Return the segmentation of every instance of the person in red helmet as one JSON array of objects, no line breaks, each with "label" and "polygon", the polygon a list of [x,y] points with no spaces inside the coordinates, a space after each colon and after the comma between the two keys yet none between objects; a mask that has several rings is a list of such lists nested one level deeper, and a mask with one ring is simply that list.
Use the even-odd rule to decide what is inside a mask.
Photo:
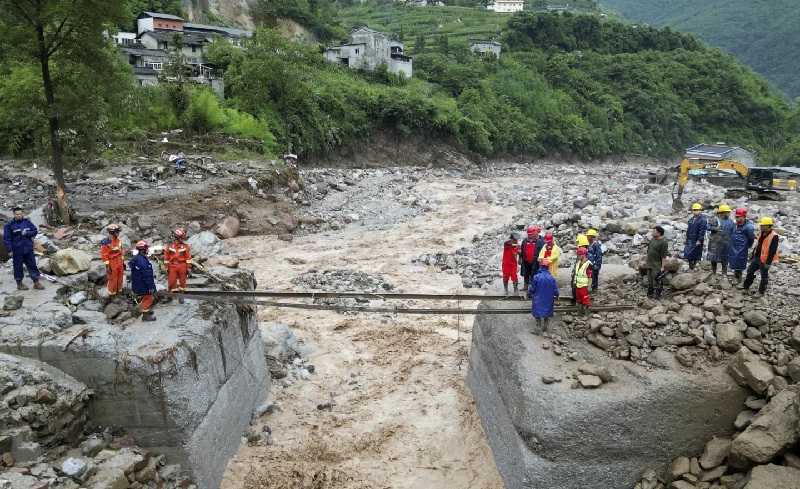
[{"label": "person in red helmet", "polygon": [[589,287],[591,283],[592,271],[592,264],[588,259],[588,250],[580,246],[576,251],[578,259],[573,270],[572,277],[572,282],[575,294],[575,301],[578,305],[582,313],[585,314],[587,310],[591,305],[591,299],[589,293]]},{"label": "person in red helmet", "polygon": [[557,278],[558,274],[558,270],[561,253],[561,249],[555,242],[552,232],[547,232],[544,237],[544,246],[540,252],[539,257],[540,264],[548,267],[552,276]]},{"label": "person in red helmet", "polygon": [[528,290],[532,277],[535,276],[539,269],[539,263],[538,258],[541,251],[544,246],[544,239],[540,236],[541,227],[532,224],[527,230],[527,237],[521,243],[519,257],[521,272],[524,283],[524,290]]},{"label": "person in red helmet", "polygon": [[168,292],[180,292],[186,290],[186,285],[187,277],[191,270],[192,259],[189,245],[185,243],[186,235],[186,231],[181,228],[174,229],[175,240],[164,249],[164,260],[167,270]]},{"label": "person in red helmet", "polygon": [[747,267],[748,253],[755,241],[755,235],[754,226],[747,219],[747,210],[744,208],[738,208],[735,212],[735,225],[731,239],[731,244],[728,259],[730,269],[734,271],[735,280],[737,284],[741,282],[742,276],[744,271]]},{"label": "person in red helmet", "polygon": [[152,308],[156,291],[153,268],[148,258],[149,244],[143,240],[136,243],[137,254],[130,261],[128,265],[131,271],[131,286],[138,299],[139,308],[142,313],[142,321],[156,321]]},{"label": "person in red helmet", "polygon": [[504,242],[502,261],[502,277],[505,294],[508,295],[508,283],[510,279],[513,283],[514,293],[518,293],[517,257],[519,252],[519,244],[517,238],[514,234],[511,234],[508,240]]},{"label": "person in red helmet", "polygon": [[107,229],[109,237],[101,241],[100,256],[107,268],[107,289],[110,297],[114,297],[122,290],[124,273],[125,269],[124,256],[125,251],[121,243],[119,236],[121,230],[119,225],[113,223],[108,225]]}]

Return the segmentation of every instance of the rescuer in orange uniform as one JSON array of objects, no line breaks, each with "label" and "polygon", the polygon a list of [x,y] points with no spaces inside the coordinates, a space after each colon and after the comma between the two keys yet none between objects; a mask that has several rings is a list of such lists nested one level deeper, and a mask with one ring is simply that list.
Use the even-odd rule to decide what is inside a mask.
[{"label": "rescuer in orange uniform", "polygon": [[191,271],[192,259],[189,245],[185,243],[186,231],[181,228],[177,228],[174,232],[175,241],[168,245],[164,251],[164,261],[167,269],[168,289],[169,292],[178,292],[186,290],[187,275]]},{"label": "rescuer in orange uniform", "polygon": [[124,258],[124,249],[119,237],[120,230],[120,226],[116,224],[109,224],[107,228],[109,237],[101,241],[100,256],[107,268],[107,289],[110,297],[116,296],[122,290],[125,267]]}]

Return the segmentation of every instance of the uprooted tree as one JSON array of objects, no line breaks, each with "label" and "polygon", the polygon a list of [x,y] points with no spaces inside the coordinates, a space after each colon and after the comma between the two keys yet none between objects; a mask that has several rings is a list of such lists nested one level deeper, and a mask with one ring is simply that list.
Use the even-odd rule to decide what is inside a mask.
[{"label": "uprooted tree", "polygon": [[0,0],[0,26],[4,55],[22,62],[34,63],[39,66],[44,109],[47,118],[53,176],[55,183],[55,198],[63,224],[70,224],[70,209],[64,177],[64,146],[62,140],[62,120],[64,116],[66,94],[59,82],[61,78],[69,79],[69,72],[88,70],[96,71],[96,61],[107,57],[101,52],[109,46],[106,34],[109,26],[118,24],[125,19],[127,10],[125,1],[89,0]]}]

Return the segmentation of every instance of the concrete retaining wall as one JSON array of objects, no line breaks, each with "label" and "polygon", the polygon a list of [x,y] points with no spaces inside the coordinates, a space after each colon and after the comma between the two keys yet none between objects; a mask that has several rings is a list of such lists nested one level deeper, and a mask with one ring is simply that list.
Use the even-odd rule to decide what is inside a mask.
[{"label": "concrete retaining wall", "polygon": [[[713,436],[729,433],[746,395],[720,367],[696,374],[674,370],[646,372],[630,363],[611,361],[580,339],[574,346],[586,360],[611,368],[618,380],[595,390],[573,389],[569,381],[545,386],[541,376],[564,376],[577,370],[577,365],[542,349],[543,339],[529,334],[531,317],[523,316],[478,316],[474,325],[468,380],[498,468],[508,489],[531,488],[566,489],[631,489],[646,468],[666,468],[674,457],[688,453],[700,453],[705,442]],[[480,307],[505,307],[497,304]]]},{"label": "concrete retaining wall", "polygon": [[260,334],[253,309],[237,305],[211,306],[189,302],[156,307],[158,321],[151,323],[136,322],[124,329],[106,324],[86,325],[93,329],[86,341],[78,340],[67,347],[69,341],[83,326],[74,326],[43,340],[0,344],[0,351],[38,359],[60,369],[88,385],[97,394],[91,409],[91,423],[123,427],[132,434],[140,445],[170,456],[170,462],[182,464],[201,489],[218,489],[227,461],[236,451],[254,410],[265,398],[270,386]]}]

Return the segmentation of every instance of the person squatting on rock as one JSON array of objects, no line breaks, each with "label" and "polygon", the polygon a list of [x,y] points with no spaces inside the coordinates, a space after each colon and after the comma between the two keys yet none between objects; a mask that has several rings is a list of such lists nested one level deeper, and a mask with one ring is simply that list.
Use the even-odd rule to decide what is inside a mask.
[{"label": "person squatting on rock", "polygon": [[191,272],[192,259],[189,245],[185,242],[186,236],[186,231],[181,228],[176,228],[174,232],[175,241],[168,245],[164,250],[164,262],[167,270],[168,288],[168,292],[180,292],[186,290],[187,275]]},{"label": "person squatting on rock", "polygon": [[603,257],[602,243],[597,239],[598,233],[596,229],[589,229],[586,234],[588,240],[590,244],[588,248],[588,260],[592,263],[591,288],[592,292],[598,289],[599,283],[599,278]]},{"label": "person squatting on rock", "polygon": [[694,203],[691,208],[692,215],[689,220],[686,235],[686,241],[683,254],[683,258],[687,261],[691,270],[694,270],[695,266],[702,258],[704,242],[708,226],[706,217],[702,212],[702,205],[698,203]]},{"label": "person squatting on rock", "polygon": [[137,296],[137,300],[143,321],[155,321],[155,316],[152,310],[156,288],[154,277],[154,271],[151,263],[148,257],[149,244],[143,240],[136,243],[136,248],[138,252],[129,263],[129,267],[131,271],[131,286],[133,291]]},{"label": "person squatting on rock", "polygon": [[541,265],[544,259],[548,261],[546,266],[549,268],[550,273],[554,278],[557,277],[560,257],[561,257],[561,249],[555,242],[552,232],[547,232],[544,237],[544,245],[538,257]]},{"label": "person squatting on rock", "polygon": [[538,331],[545,332],[549,329],[549,321],[554,313],[554,304],[559,295],[558,286],[548,267],[550,264],[548,259],[542,259],[538,273],[532,277],[528,291],[528,295],[531,299],[532,303],[532,314],[536,321]]},{"label": "person squatting on rock", "polygon": [[582,314],[586,314],[587,310],[591,305],[591,299],[589,293],[589,287],[591,283],[592,269],[592,263],[588,259],[588,249],[580,246],[577,250],[578,259],[573,269],[572,278],[572,282],[575,300]]},{"label": "person squatting on rock", "polygon": [[731,243],[735,225],[730,218],[731,208],[725,204],[721,204],[717,211],[717,217],[709,222],[709,240],[707,258],[711,263],[712,273],[717,274],[718,263],[720,264],[723,276],[727,275],[728,265],[728,258],[730,253]]},{"label": "person squatting on rock", "polygon": [[539,264],[538,257],[544,245],[544,240],[540,235],[541,227],[534,225],[527,228],[527,237],[521,243],[520,248],[519,259],[521,267],[521,272],[524,283],[524,289],[528,291],[532,277],[539,271]]},{"label": "person squatting on rock", "polygon": [[652,230],[652,238],[648,244],[647,258],[648,280],[648,286],[647,297],[659,299],[662,292],[662,280],[665,269],[665,261],[669,254],[669,248],[668,243],[664,236],[665,230],[660,226],[655,226]]},{"label": "person squatting on rock", "polygon": [[106,266],[107,274],[107,289],[110,297],[113,297],[122,291],[125,267],[124,256],[125,251],[119,238],[120,230],[120,226],[112,223],[108,225],[107,229],[109,236],[101,241],[100,254],[101,259]]},{"label": "person squatting on rock", "polygon": [[39,281],[41,275],[38,269],[34,252],[33,238],[39,233],[36,226],[24,216],[22,208],[14,206],[13,211],[14,215],[13,219],[5,224],[3,235],[4,246],[12,254],[13,274],[16,281],[18,290],[30,290],[23,284],[24,274],[23,265],[27,269],[36,290],[45,288]]},{"label": "person squatting on rock", "polygon": [[505,294],[508,295],[508,286],[509,278],[513,283],[514,294],[518,294],[517,256],[519,253],[519,244],[515,235],[511,234],[508,240],[504,242],[502,261],[502,277]]},{"label": "person squatting on rock", "polygon": [[750,263],[748,267],[743,286],[743,290],[748,290],[754,281],[756,272],[760,271],[761,279],[759,285],[759,293],[763,295],[765,293],[769,280],[769,271],[772,264],[779,262],[779,236],[774,232],[773,227],[774,222],[772,218],[766,216],[761,218],[759,222],[760,232],[757,243],[753,251]]},{"label": "person squatting on rock", "polygon": [[749,251],[752,247],[755,240],[755,234],[753,225],[746,219],[747,215],[747,210],[743,208],[737,208],[735,212],[735,225],[732,232],[731,243],[728,260],[730,268],[734,271],[734,275],[737,283],[741,282],[743,272],[747,267],[748,255]]}]

